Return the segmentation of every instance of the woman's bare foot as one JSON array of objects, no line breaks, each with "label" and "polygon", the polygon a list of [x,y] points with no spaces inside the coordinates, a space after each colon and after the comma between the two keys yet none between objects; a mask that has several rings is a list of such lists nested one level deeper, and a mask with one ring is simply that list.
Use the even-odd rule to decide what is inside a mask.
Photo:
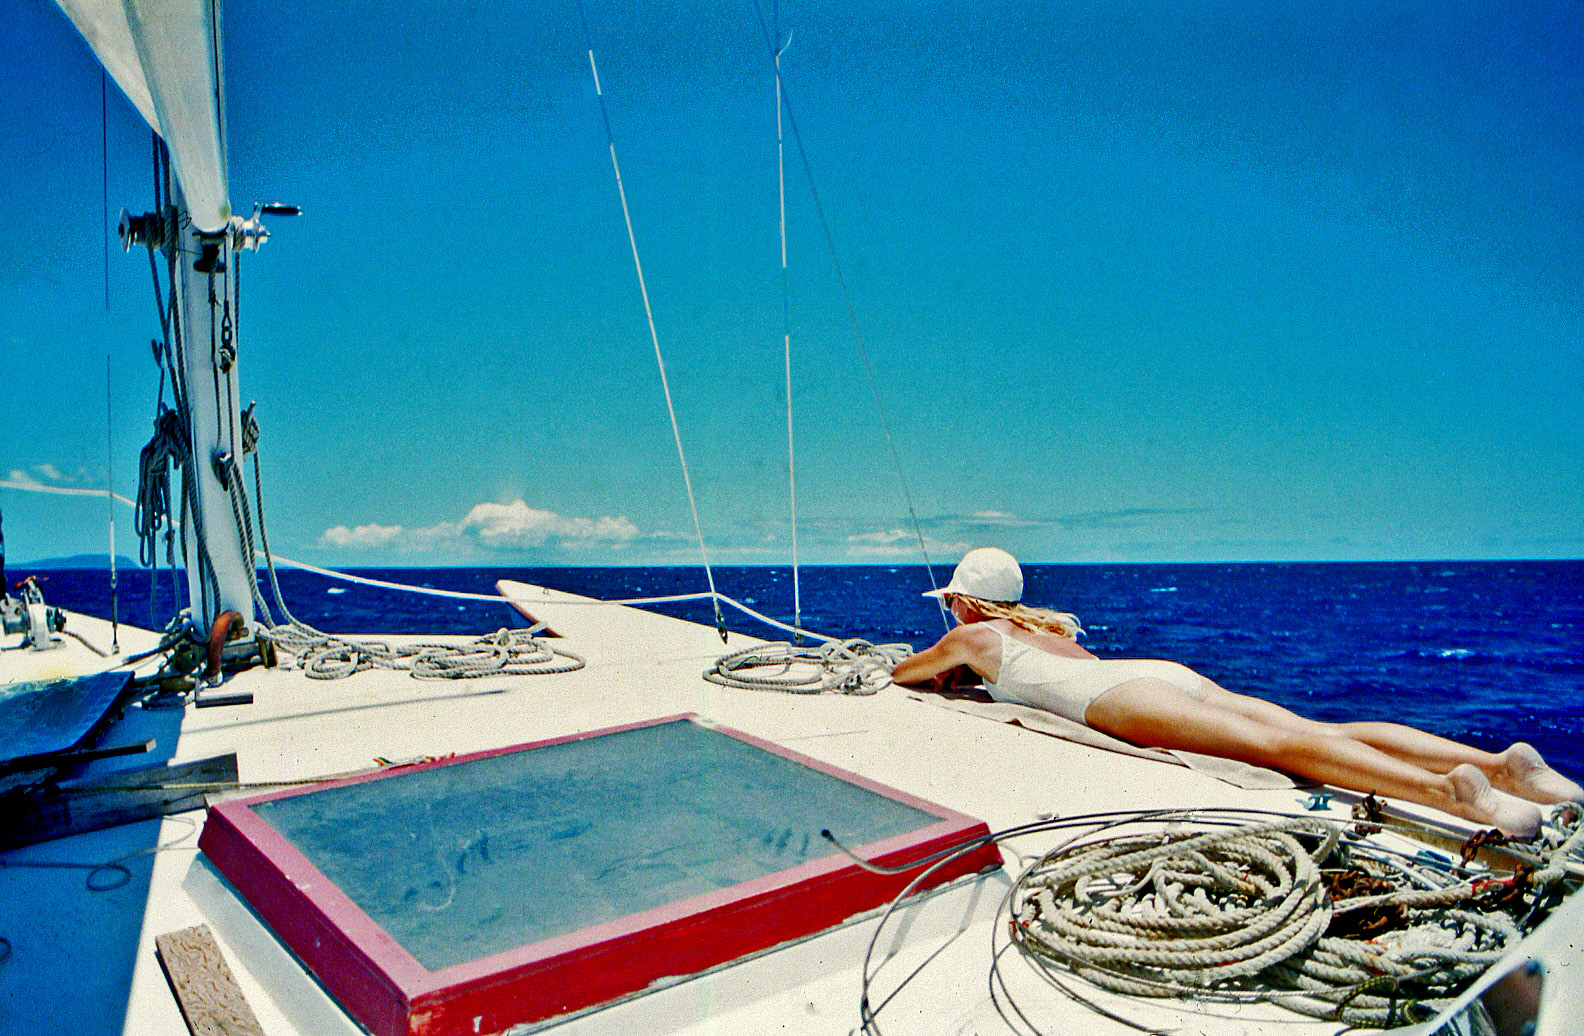
[{"label": "woman's bare foot", "polygon": [[1532,746],[1520,742],[1513,745],[1502,754],[1501,773],[1497,775],[1496,782],[1503,790],[1533,802],[1544,804],[1553,804],[1571,801],[1584,801],[1584,788],[1552,769]]},{"label": "woman's bare foot", "polygon": [[1540,809],[1532,803],[1500,794],[1492,785],[1485,773],[1472,764],[1465,763],[1454,768],[1447,776],[1452,786],[1456,808],[1452,812],[1481,824],[1491,824],[1513,839],[1526,840],[1538,833],[1541,821]]}]

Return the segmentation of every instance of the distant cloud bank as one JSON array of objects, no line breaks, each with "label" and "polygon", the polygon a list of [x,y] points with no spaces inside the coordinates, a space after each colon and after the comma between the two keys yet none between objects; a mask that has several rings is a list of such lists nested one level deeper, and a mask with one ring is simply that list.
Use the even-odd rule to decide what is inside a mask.
[{"label": "distant cloud bank", "polygon": [[358,550],[394,550],[407,553],[467,552],[471,547],[485,553],[549,547],[570,550],[621,550],[641,537],[640,529],[625,517],[568,517],[530,506],[520,499],[507,504],[485,502],[473,506],[460,521],[410,529],[399,525],[364,524],[353,527],[339,525],[326,530],[319,538],[318,546]]},{"label": "distant cloud bank", "polygon": [[[917,534],[897,528],[888,530],[855,534],[846,537],[846,555],[852,558],[920,558],[919,544],[921,539]],[[967,542],[943,542],[927,535],[923,539],[924,547],[931,557],[940,557],[946,555],[959,555],[971,549],[975,545]]]}]

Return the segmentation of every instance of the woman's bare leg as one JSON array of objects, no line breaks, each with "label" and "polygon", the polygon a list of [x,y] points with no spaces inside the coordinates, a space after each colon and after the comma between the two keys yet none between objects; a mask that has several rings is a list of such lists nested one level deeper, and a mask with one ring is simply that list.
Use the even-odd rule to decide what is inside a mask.
[{"label": "woman's bare leg", "polygon": [[1475,765],[1497,789],[1537,803],[1551,804],[1583,798],[1581,786],[1552,770],[1532,747],[1519,742],[1501,753],[1491,753],[1401,724],[1371,721],[1331,724],[1310,720],[1270,702],[1228,691],[1206,679],[1206,700],[1264,723],[1297,731],[1338,733],[1364,743],[1394,757],[1438,774],[1449,774],[1460,765]]},{"label": "woman's bare leg", "polygon": [[1450,774],[1441,774],[1396,757],[1328,725],[1308,721],[1282,710],[1299,722],[1272,722],[1226,707],[1218,694],[1201,700],[1162,680],[1140,679],[1116,687],[1099,696],[1088,708],[1085,721],[1092,727],[1142,745],[1191,751],[1262,765],[1358,792],[1373,792],[1434,807],[1480,824],[1491,824],[1514,836],[1529,837],[1539,828],[1539,810],[1532,805],[1496,795],[1485,775],[1473,764],[1460,764]]}]

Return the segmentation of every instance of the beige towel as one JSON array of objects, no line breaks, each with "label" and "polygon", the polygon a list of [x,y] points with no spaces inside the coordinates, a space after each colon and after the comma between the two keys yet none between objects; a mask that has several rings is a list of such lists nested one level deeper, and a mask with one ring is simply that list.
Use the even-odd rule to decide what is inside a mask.
[{"label": "beige towel", "polygon": [[1017,725],[1045,734],[1092,747],[1189,767],[1195,771],[1244,789],[1289,789],[1297,786],[1291,778],[1274,770],[1223,758],[1184,751],[1139,747],[1046,711],[1012,703],[986,702],[910,692],[909,697],[956,711]]}]

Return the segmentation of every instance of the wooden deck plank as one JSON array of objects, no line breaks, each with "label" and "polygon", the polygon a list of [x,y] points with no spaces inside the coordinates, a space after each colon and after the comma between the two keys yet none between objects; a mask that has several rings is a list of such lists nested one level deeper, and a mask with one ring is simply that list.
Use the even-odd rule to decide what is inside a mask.
[{"label": "wooden deck plank", "polygon": [[180,786],[235,783],[237,779],[237,754],[233,752],[189,763],[116,772],[50,784],[34,790],[16,790],[0,799],[0,850],[52,840],[66,836],[200,808],[205,804],[206,789]]},{"label": "wooden deck plank", "polygon": [[263,1036],[263,1031],[228,966],[208,925],[200,925],[156,936],[157,955],[179,1004],[192,1036]]}]

